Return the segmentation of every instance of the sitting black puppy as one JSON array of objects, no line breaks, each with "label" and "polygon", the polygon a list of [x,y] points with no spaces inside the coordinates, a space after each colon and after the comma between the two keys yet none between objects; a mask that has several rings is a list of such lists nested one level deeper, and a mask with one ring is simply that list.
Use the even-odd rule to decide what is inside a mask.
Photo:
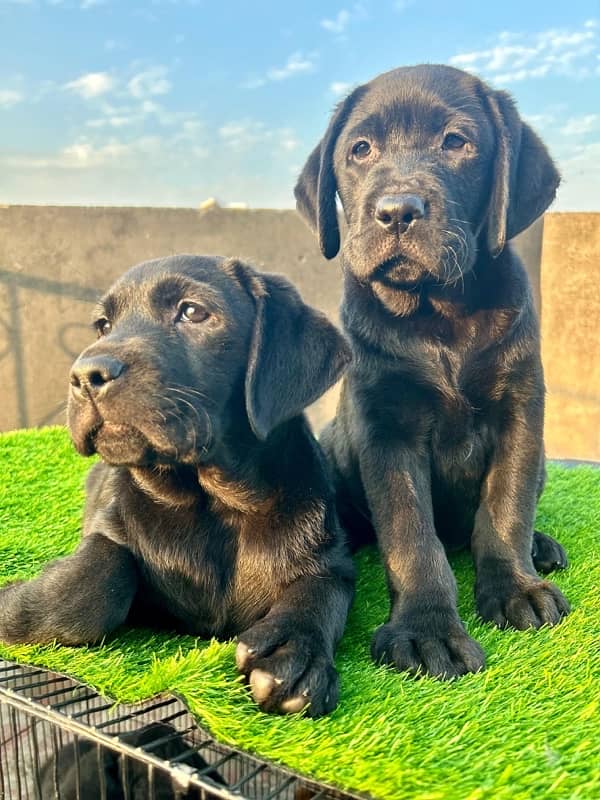
[{"label": "sitting black puppy", "polygon": [[123,623],[155,624],[206,637],[239,636],[236,660],[262,710],[293,713],[309,705],[308,714],[314,717],[330,712],[337,703],[338,681],[333,663],[334,649],[344,627],[353,591],[353,570],[340,530],[324,460],[301,412],[336,381],[351,357],[344,339],[322,314],[305,305],[291,284],[280,276],[259,273],[236,260],[182,255],[147,262],[130,269],[102,299],[95,324],[99,340],[84,351],[72,368],[67,423],[80,454],[99,453],[103,460],[89,474],[83,539],[75,554],[50,564],[36,580],[12,583],[0,590],[0,639],[10,643],[59,641],[70,646],[97,641]]},{"label": "sitting black puppy", "polygon": [[390,71],[353,90],[338,107],[323,138],[310,155],[295,189],[299,210],[317,234],[324,257],[334,258],[341,246],[336,200],[339,195],[347,224],[342,253],[344,288],[341,316],[356,358],[344,379],[336,417],[320,439],[333,465],[340,515],[355,544],[377,540],[386,569],[391,605],[389,620],[377,629],[371,645],[374,659],[413,673],[451,678],[483,668],[484,652],[466,631],[458,613],[456,583],[445,551],[470,547],[476,568],[475,601],[480,617],[503,628],[525,629],[557,624],[570,608],[557,586],[537,575],[567,566],[566,552],[552,537],[534,530],[535,508],[546,478],[543,439],[544,385],[538,324],[526,271],[508,242],[547,210],[555,195],[560,177],[544,144],[520,117],[511,98],[463,71],[441,65],[419,65]]}]

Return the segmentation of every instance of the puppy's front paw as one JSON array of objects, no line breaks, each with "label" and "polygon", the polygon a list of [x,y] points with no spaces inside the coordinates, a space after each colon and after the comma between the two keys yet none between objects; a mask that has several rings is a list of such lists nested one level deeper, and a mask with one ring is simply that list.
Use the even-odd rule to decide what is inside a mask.
[{"label": "puppy's front paw", "polygon": [[539,628],[543,625],[554,626],[571,611],[569,603],[556,586],[552,583],[533,576],[519,577],[509,576],[502,580],[488,580],[476,590],[476,601],[478,612],[483,620],[493,622],[500,628],[512,627],[521,630],[532,628]]},{"label": "puppy's front paw", "polygon": [[390,665],[401,671],[407,671],[415,676],[425,674],[442,679],[452,679],[470,672],[477,672],[485,667],[485,655],[479,644],[469,636],[458,618],[445,620],[443,625],[436,624],[425,616],[408,615],[399,621],[386,623],[376,630],[372,643],[371,654],[376,662]]},{"label": "puppy's front paw", "polygon": [[263,711],[278,713],[296,713],[307,707],[307,715],[314,718],[328,713],[335,708],[338,698],[338,676],[318,631],[306,628],[291,617],[280,617],[266,618],[240,635],[236,653],[236,661],[239,671],[246,676],[255,700]]}]

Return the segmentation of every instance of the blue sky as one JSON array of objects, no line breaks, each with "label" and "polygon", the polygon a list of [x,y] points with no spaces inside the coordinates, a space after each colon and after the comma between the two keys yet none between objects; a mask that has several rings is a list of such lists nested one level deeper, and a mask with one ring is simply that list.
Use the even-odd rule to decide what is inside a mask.
[{"label": "blue sky", "polygon": [[305,158],[325,128],[331,108],[350,87],[394,66],[425,62],[449,63],[471,70],[514,95],[521,111],[546,140],[564,175],[555,210],[600,210],[600,3],[596,0],[562,3],[538,0],[452,3],[435,0],[364,0],[357,2],[290,2],[182,0],[127,1],[123,0],[0,0],[0,203],[37,203],[196,206],[212,195],[225,205],[242,201],[252,207],[292,207],[292,186]]}]

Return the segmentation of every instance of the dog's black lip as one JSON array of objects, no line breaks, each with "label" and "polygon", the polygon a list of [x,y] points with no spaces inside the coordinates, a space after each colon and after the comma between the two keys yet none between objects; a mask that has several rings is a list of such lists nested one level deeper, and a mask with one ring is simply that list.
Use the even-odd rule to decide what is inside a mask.
[{"label": "dog's black lip", "polygon": [[404,256],[397,255],[387,259],[379,264],[373,273],[371,280],[379,282],[391,288],[403,291],[414,292],[419,291],[423,284],[431,282],[433,275],[430,279],[429,274],[425,273],[417,280],[409,281],[402,281],[396,280],[389,274],[392,269],[399,266],[414,264],[418,266],[417,262],[412,261]]},{"label": "dog's black lip", "polygon": [[103,425],[103,421],[101,420],[94,424],[85,435],[84,440],[83,449],[87,455],[92,455],[96,453],[96,437],[98,432]]}]

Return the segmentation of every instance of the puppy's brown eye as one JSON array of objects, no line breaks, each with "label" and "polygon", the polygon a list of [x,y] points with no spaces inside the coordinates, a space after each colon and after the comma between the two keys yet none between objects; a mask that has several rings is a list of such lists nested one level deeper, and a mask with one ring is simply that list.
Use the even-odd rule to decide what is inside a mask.
[{"label": "puppy's brown eye", "polygon": [[457,134],[450,133],[445,136],[443,143],[443,149],[448,150],[460,150],[464,148],[467,142],[463,137]]},{"label": "puppy's brown eye", "polygon": [[179,321],[193,323],[201,323],[209,317],[209,313],[204,306],[193,302],[184,301],[180,306],[179,317],[178,316]]},{"label": "puppy's brown eye", "polygon": [[366,158],[370,155],[371,151],[371,145],[365,140],[360,140],[353,145],[351,151],[351,156],[357,160],[362,160]]},{"label": "puppy's brown eye", "polygon": [[112,323],[108,319],[104,318],[100,318],[94,323],[94,327],[96,328],[98,336],[99,337],[108,335],[112,329]]}]

